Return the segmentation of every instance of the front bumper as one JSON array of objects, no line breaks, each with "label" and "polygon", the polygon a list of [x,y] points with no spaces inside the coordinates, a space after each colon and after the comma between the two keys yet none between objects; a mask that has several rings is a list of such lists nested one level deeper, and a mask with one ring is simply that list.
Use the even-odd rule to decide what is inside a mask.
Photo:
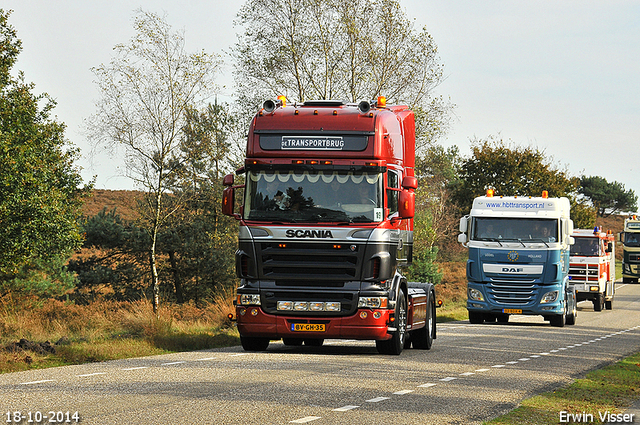
[{"label": "front bumper", "polygon": [[[352,316],[336,317],[312,317],[275,315],[264,312],[260,306],[236,306],[237,327],[241,336],[258,337],[267,337],[271,339],[293,338],[339,339],[343,338],[365,340],[386,340],[391,338],[389,331],[389,321],[393,310],[383,309],[359,309]],[[312,324],[325,324],[325,331],[321,332],[309,331],[292,331],[292,325],[297,323]],[[379,317],[374,317],[374,313],[378,313]]]}]

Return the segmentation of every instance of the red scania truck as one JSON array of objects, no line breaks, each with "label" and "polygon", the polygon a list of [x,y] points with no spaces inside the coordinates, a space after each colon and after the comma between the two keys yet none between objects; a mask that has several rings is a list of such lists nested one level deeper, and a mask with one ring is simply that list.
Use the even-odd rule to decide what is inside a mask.
[{"label": "red scania truck", "polygon": [[[342,101],[322,100],[287,105],[283,97],[266,102],[250,123],[245,163],[235,174],[245,174],[244,184],[235,186],[233,173],[224,177],[223,212],[239,220],[239,245],[236,254],[236,271],[240,280],[236,301],[236,319],[243,349],[250,351],[266,350],[271,340],[283,340],[284,344],[320,346],[326,338],[375,340],[379,353],[396,355],[412,344],[414,348],[429,349],[436,336],[435,312],[436,304],[433,283],[407,282],[400,269],[412,262],[414,205],[417,180],[414,174],[415,150],[415,115],[407,106],[387,106],[385,99],[351,104]],[[235,192],[244,188],[243,201],[238,213],[234,212]]]}]

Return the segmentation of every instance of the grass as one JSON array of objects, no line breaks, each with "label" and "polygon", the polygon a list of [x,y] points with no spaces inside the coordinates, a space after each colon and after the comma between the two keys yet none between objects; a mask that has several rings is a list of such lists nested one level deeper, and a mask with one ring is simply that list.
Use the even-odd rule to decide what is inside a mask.
[{"label": "grass", "polygon": [[52,300],[44,302],[32,300],[6,301],[0,305],[0,373],[152,355],[174,352],[214,348],[239,344],[239,335],[226,315],[234,311],[232,294],[224,294],[203,308],[197,308],[192,305],[166,305],[160,309],[158,316],[154,315],[148,302],[97,302],[84,306]]},{"label": "grass", "polygon": [[552,391],[544,393],[523,401],[519,407],[504,415],[484,423],[488,425],[536,425],[557,424],[560,420],[560,412],[566,412],[570,414],[585,414],[592,415],[593,421],[587,421],[595,424],[602,423],[600,416],[608,412],[614,414],[621,413],[635,401],[640,398],[640,352],[611,365],[588,373],[584,379],[580,379],[565,387]]}]

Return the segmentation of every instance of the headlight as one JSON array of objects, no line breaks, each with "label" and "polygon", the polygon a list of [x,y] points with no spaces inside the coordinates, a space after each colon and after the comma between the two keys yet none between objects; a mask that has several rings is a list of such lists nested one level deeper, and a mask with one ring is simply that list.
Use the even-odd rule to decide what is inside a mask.
[{"label": "headlight", "polygon": [[237,303],[240,305],[260,305],[261,303],[259,294],[238,294],[237,299]]},{"label": "headlight", "polygon": [[479,301],[484,301],[484,298],[481,292],[478,290],[471,288],[469,288],[468,291],[468,298],[472,300]]},{"label": "headlight", "polygon": [[541,303],[550,303],[556,301],[556,300],[558,296],[558,291],[551,291],[544,294],[540,302]]},{"label": "headlight", "polygon": [[360,297],[358,303],[358,308],[386,308],[388,305],[388,297]]}]

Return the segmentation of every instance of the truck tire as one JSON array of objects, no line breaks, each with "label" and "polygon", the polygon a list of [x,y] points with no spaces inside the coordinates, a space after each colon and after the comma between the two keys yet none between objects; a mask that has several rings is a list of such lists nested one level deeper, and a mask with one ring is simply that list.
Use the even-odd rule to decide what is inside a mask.
[{"label": "truck tire", "polygon": [[604,300],[604,296],[602,293],[598,293],[593,301],[594,309],[594,311],[598,311],[598,312],[603,310],[605,301]]},{"label": "truck tire", "polygon": [[246,351],[265,351],[270,343],[270,338],[252,337],[246,337],[241,335],[240,338],[242,347]]},{"label": "truck tire", "polygon": [[469,322],[472,324],[482,324],[484,321],[484,314],[482,313],[474,312],[470,311],[468,312],[469,318]]},{"label": "truck tire", "polygon": [[398,290],[398,297],[396,301],[396,305],[394,317],[395,317],[395,325],[396,329],[393,333],[391,339],[387,340],[377,340],[376,345],[377,349],[380,354],[398,355],[403,351],[406,336],[407,316],[407,300],[403,289]]},{"label": "truck tire", "polygon": [[605,301],[605,306],[606,310],[612,310],[612,304],[613,300],[608,300],[610,301]]},{"label": "truck tire", "polygon": [[431,349],[436,333],[436,324],[435,301],[433,293],[429,293],[427,301],[427,312],[426,323],[424,327],[411,332],[410,336],[414,349],[424,349],[428,350]]}]

